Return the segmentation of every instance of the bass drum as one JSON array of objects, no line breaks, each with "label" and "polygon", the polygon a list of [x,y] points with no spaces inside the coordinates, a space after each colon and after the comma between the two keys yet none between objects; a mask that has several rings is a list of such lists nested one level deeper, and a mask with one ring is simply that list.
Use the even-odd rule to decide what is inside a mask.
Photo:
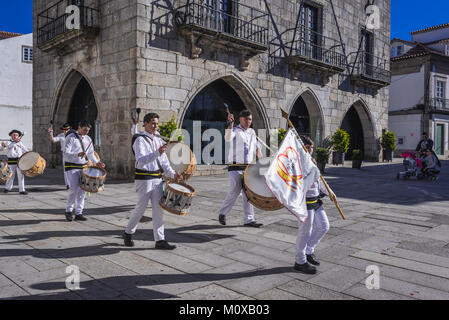
[{"label": "bass drum", "polygon": [[25,176],[32,178],[36,177],[43,174],[46,167],[46,160],[41,157],[39,153],[30,151],[26,153],[21,156],[18,162],[18,167]]},{"label": "bass drum", "polygon": [[11,169],[8,165],[8,163],[9,162],[1,160],[3,161],[0,161],[0,183],[5,183],[12,177],[13,173]]},{"label": "bass drum", "polygon": [[243,188],[247,197],[249,202],[259,209],[266,211],[274,211],[282,209],[284,206],[275,198],[270,190],[266,185],[264,175],[268,169],[272,158],[261,158],[254,164],[250,164],[247,168],[244,173],[243,182]]},{"label": "bass drum", "polygon": [[180,142],[170,142],[167,149],[166,153],[171,166],[175,172],[184,176],[184,180],[189,179],[193,174],[196,169],[196,159],[193,153],[189,147],[185,144]]}]

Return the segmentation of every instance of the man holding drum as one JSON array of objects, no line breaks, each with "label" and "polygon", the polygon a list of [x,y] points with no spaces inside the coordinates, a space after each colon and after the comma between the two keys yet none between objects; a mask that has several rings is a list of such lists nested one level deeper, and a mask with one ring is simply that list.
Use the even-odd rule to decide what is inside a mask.
[{"label": "man holding drum", "polygon": [[[95,156],[91,138],[88,136],[91,126],[87,121],[80,121],[77,132],[72,133],[67,136],[65,146],[63,150],[63,154],[65,162],[65,170],[67,173],[69,184],[69,192],[65,214],[68,221],[85,221],[87,220],[83,215],[84,203],[86,192],[80,188],[80,177],[83,168],[87,167],[89,160],[95,165],[101,168],[105,168],[105,164],[98,160]],[[73,218],[73,211],[75,211],[75,218]]]},{"label": "man holding drum", "polygon": [[226,226],[226,216],[230,211],[241,192],[243,197],[244,226],[258,228],[264,225],[256,222],[254,218],[254,208],[243,191],[243,175],[246,168],[254,159],[254,153],[258,158],[262,158],[261,147],[256,138],[256,134],[254,129],[250,128],[252,121],[252,113],[248,110],[242,110],[239,115],[239,125],[234,128],[234,116],[229,112],[228,117],[229,127],[226,131],[225,138],[226,141],[231,141],[231,149],[229,153],[229,166],[228,170],[230,182],[230,189],[219,212],[219,223]]},{"label": "man holding drum", "polygon": [[20,131],[16,130],[12,130],[9,134],[11,141],[6,142],[8,143],[2,142],[0,149],[1,152],[5,148],[7,152],[8,161],[8,165],[10,166],[13,173],[12,177],[6,182],[4,193],[8,193],[12,190],[15,176],[16,172],[17,174],[19,189],[20,194],[27,195],[28,193],[25,189],[24,176],[21,171],[18,167],[19,158],[25,153],[29,151],[23,144],[20,139],[23,135]]},{"label": "man holding drum", "polygon": [[163,193],[162,171],[171,178],[179,181],[183,177],[176,173],[171,167],[166,153],[168,146],[163,140],[155,135],[157,131],[159,123],[159,116],[155,113],[149,113],[144,118],[144,130],[135,140],[132,147],[135,154],[136,162],[135,181],[135,185],[138,196],[138,201],[136,206],[132,213],[127,227],[123,236],[125,246],[131,247],[135,246],[131,236],[136,232],[138,223],[144,214],[149,201],[151,198],[152,206],[152,215],[154,239],[156,242],[155,248],[163,250],[172,250],[177,247],[169,244],[165,239],[163,219],[163,211],[159,203]]},{"label": "man holding drum", "polygon": [[[53,143],[58,143],[58,141],[61,145],[61,151],[63,154],[65,146],[66,138],[66,137],[69,132],[71,128],[70,124],[66,122],[60,129],[64,132],[54,137],[53,132],[53,127],[52,127],[47,131],[49,131],[50,141]],[[67,189],[69,189],[69,182],[68,178],[67,171],[65,171],[65,165],[64,156],[62,161],[63,165],[64,173],[64,178],[65,184]]]}]

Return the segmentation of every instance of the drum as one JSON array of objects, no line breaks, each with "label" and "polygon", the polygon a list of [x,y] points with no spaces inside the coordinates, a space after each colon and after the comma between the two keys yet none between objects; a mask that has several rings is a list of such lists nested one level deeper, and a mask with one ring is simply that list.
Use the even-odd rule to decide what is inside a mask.
[{"label": "drum", "polygon": [[107,174],[105,170],[101,168],[95,167],[87,167],[82,170],[82,174],[80,176],[80,188],[87,192],[96,193],[100,193],[104,191],[104,187],[105,179]]},{"label": "drum", "polygon": [[42,175],[46,167],[46,160],[40,156],[38,152],[27,152],[21,156],[18,162],[18,167],[25,176],[32,178]]},{"label": "drum", "polygon": [[184,183],[167,183],[162,197],[159,203],[161,207],[170,213],[182,216],[184,216],[188,213],[192,203],[192,200],[195,195],[195,190],[190,186]]},{"label": "drum", "polygon": [[273,211],[278,210],[283,208],[283,205],[275,198],[270,190],[266,185],[264,175],[268,168],[269,167],[271,158],[261,158],[254,164],[250,164],[247,168],[244,173],[243,185],[246,196],[247,195],[249,202],[253,204],[255,207],[265,211]]},{"label": "drum", "polygon": [[0,161],[0,183],[5,183],[12,177],[13,173],[11,169],[8,165],[7,161]]},{"label": "drum", "polygon": [[166,153],[171,166],[175,172],[184,176],[184,180],[189,179],[193,174],[196,169],[196,160],[194,154],[186,144],[179,142],[170,142],[167,149]]}]

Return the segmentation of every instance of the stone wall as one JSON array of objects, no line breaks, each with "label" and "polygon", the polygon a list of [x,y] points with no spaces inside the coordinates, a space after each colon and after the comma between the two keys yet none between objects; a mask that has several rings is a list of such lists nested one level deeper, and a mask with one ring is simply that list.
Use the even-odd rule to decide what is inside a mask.
[{"label": "stone wall", "polygon": [[[48,123],[54,113],[58,122],[65,122],[70,94],[70,79],[74,69],[89,81],[96,97],[101,125],[101,145],[100,154],[107,164],[113,177],[129,178],[134,163],[130,150],[130,111],[137,107],[145,112],[151,110],[159,113],[163,122],[173,116],[181,124],[189,104],[202,89],[217,79],[223,79],[237,92],[247,107],[255,112],[255,128],[286,128],[286,122],[281,116],[280,106],[289,112],[297,100],[304,92],[314,103],[321,116],[323,126],[322,139],[339,128],[348,109],[355,105],[366,131],[370,137],[366,139],[369,157],[377,160],[379,156],[376,141],[388,124],[388,87],[380,90],[374,95],[372,90],[360,88],[354,93],[349,78],[349,70],[331,77],[329,83],[323,87],[318,77],[300,73],[297,78],[283,60],[281,48],[277,45],[270,45],[268,51],[251,56],[246,70],[242,71],[242,54],[228,46],[216,47],[202,37],[194,44],[203,50],[197,59],[192,59],[192,44],[179,30],[174,22],[174,9],[186,2],[179,1],[137,0],[102,0],[98,3],[101,14],[101,30],[93,45],[57,58],[53,55],[36,50],[34,70],[34,141],[38,150],[48,156],[50,149],[47,138],[37,128]],[[317,0],[312,3],[322,4],[323,34],[337,40],[343,39],[346,54],[358,50],[360,30],[366,19],[364,7],[359,0],[335,0],[333,10],[329,1]],[[270,11],[269,41],[273,41],[277,36],[273,20],[284,41],[292,37],[286,30],[295,26],[300,1],[276,0],[267,1]],[[389,60],[390,20],[390,0],[376,1],[381,13],[381,30],[375,30],[375,54]],[[261,0],[241,0],[246,4],[265,10],[265,2]],[[35,14],[50,4],[34,0]],[[338,27],[333,14],[334,9],[337,17]]]}]

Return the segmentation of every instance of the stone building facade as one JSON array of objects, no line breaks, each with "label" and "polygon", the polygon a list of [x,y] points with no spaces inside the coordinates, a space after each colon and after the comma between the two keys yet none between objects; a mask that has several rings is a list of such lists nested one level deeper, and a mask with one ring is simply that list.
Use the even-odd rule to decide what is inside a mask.
[{"label": "stone building facade", "polygon": [[[34,1],[34,44],[35,48],[33,103],[35,149],[48,159],[54,153],[43,131],[37,129],[53,120],[57,125],[69,121],[74,123],[84,117],[92,122],[97,151],[108,166],[110,174],[118,178],[130,178],[135,161],[130,149],[131,112],[141,107],[143,114],[150,111],[160,113],[162,123],[173,116],[178,124],[190,132],[195,130],[192,121],[203,120],[205,124],[200,130],[211,128],[223,129],[226,115],[222,104],[230,104],[231,113],[246,107],[253,111],[255,129],[286,128],[286,121],[282,118],[280,107],[289,112],[297,130],[311,135],[318,145],[340,127],[350,131],[353,142],[352,148],[362,148],[367,160],[379,160],[380,154],[378,139],[388,124],[388,97],[390,45],[390,0],[375,1],[373,10],[372,1],[348,0],[164,0],[76,0]],[[67,5],[78,5],[81,19],[71,18],[75,11],[66,10]],[[375,21],[375,28],[367,27],[367,11]],[[71,28],[78,20],[80,28]]]}]

